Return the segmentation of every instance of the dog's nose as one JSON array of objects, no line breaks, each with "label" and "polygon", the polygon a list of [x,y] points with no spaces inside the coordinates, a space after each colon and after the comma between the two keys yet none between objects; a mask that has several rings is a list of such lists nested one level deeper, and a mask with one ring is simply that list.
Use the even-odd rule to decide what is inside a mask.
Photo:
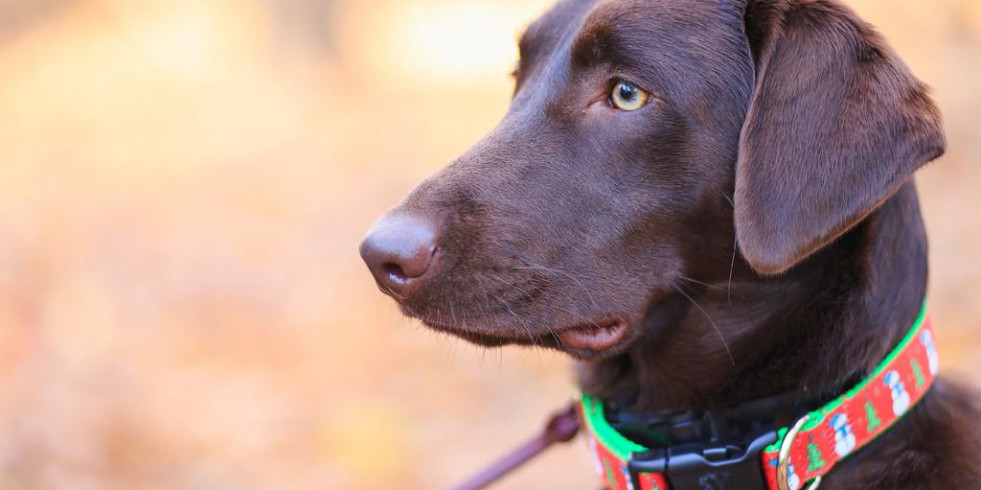
[{"label": "dog's nose", "polygon": [[371,230],[361,245],[360,254],[383,291],[399,299],[405,299],[416,289],[426,274],[433,266],[437,247],[435,227],[429,220],[413,216],[396,215],[383,218]]}]

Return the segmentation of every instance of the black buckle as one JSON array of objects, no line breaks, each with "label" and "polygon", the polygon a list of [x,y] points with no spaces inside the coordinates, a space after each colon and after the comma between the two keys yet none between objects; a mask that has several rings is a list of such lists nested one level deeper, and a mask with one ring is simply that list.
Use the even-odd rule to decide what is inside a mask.
[{"label": "black buckle", "polygon": [[757,437],[744,447],[725,445],[706,446],[698,444],[689,444],[659,449],[633,454],[628,465],[634,488],[640,489],[639,474],[656,472],[665,475],[672,490],[767,490],[767,486],[763,472],[761,456],[766,447],[771,445],[777,441],[777,432],[771,431]]}]

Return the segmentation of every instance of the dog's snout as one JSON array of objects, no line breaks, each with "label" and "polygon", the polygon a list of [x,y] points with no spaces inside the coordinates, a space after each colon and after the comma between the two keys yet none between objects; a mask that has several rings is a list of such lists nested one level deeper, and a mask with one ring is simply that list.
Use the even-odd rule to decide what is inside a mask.
[{"label": "dog's snout", "polygon": [[396,215],[385,217],[376,224],[362,243],[360,249],[361,256],[383,291],[399,299],[405,299],[414,291],[433,267],[437,248],[436,240],[437,236],[436,228],[430,220],[413,216]]}]

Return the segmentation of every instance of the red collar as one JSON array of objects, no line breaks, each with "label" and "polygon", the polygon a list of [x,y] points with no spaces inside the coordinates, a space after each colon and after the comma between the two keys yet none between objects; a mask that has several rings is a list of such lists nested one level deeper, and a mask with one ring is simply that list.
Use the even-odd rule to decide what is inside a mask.
[{"label": "red collar", "polygon": [[925,306],[906,336],[872,373],[855,387],[821,408],[805,415],[793,426],[762,434],[745,447],[692,447],[646,448],[626,438],[606,421],[602,402],[587,395],[582,395],[579,408],[587,441],[599,474],[610,490],[815,490],[822,479],[836,464],[873,441],[912,408],[928,391],[936,375],[939,363],[930,319]]}]

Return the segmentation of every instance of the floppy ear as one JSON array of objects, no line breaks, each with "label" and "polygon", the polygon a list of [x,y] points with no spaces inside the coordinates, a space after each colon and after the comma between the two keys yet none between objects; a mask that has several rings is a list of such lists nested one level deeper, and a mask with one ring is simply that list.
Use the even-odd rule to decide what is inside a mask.
[{"label": "floppy ear", "polygon": [[883,203],[921,166],[943,154],[945,144],[941,118],[924,85],[917,81],[876,32],[848,9],[833,0],[750,0],[746,10],[746,31],[756,66],[755,90],[742,131],[735,180],[735,224],[739,247],[746,260],[760,274],[773,275],[782,273],[843,234]]}]

